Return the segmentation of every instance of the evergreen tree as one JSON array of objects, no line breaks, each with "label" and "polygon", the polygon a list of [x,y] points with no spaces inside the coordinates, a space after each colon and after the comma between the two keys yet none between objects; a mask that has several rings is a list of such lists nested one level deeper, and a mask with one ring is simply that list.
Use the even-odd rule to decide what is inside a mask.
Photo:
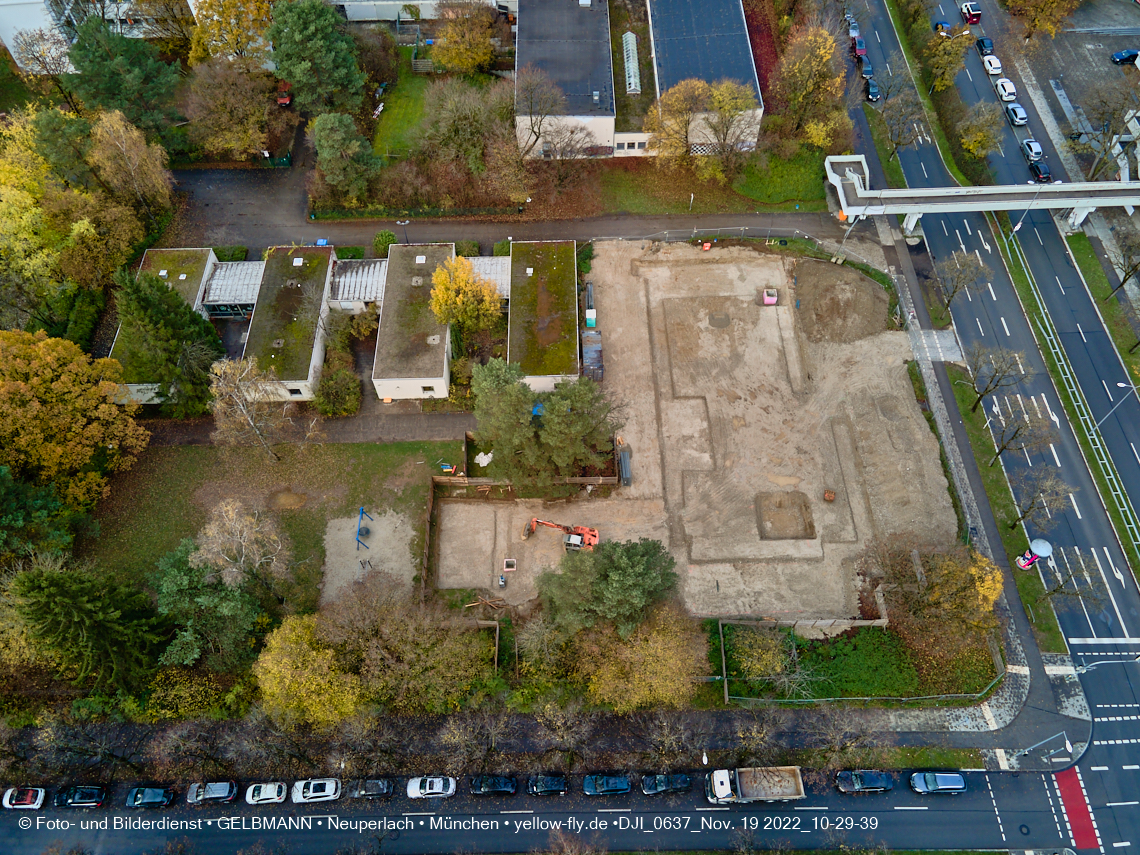
[{"label": "evergreen tree", "polygon": [[279,78],[292,82],[295,104],[299,110],[314,113],[343,109],[350,112],[359,107],[365,79],[357,64],[354,44],[345,31],[343,20],[331,6],[321,0],[297,0],[297,2],[278,2],[273,7],[273,21],[265,36],[273,46],[273,58]]},{"label": "evergreen tree", "polygon": [[83,517],[66,508],[59,499],[54,485],[44,486],[31,485],[15,480],[8,466],[0,466],[0,565],[13,557],[35,551],[63,552],[70,548],[73,536],[72,529]]},{"label": "evergreen tree", "polygon": [[139,590],[63,566],[62,562],[37,561],[32,568],[18,573],[9,587],[17,613],[26,626],[29,637],[34,645],[55,658],[78,683],[93,678],[95,690],[133,690],[142,684],[150,669],[153,648],[160,638],[156,620],[145,595]]},{"label": "evergreen tree", "polygon": [[476,441],[493,445],[493,457],[488,471],[492,477],[513,482],[521,482],[534,477],[533,463],[538,461],[537,418],[532,412],[539,397],[521,382],[523,375],[519,365],[499,359],[492,359],[485,365],[474,366],[472,376],[472,389],[475,395]]},{"label": "evergreen tree", "polygon": [[166,411],[178,418],[204,414],[210,399],[210,365],[224,355],[224,348],[212,324],[192,309],[179,293],[153,274],[144,272],[134,279],[124,269],[115,276],[119,286],[118,309],[123,328],[133,335],[146,360],[146,375],[159,385],[159,393]]},{"label": "evergreen tree", "polygon": [[347,205],[354,206],[362,202],[367,195],[370,179],[379,171],[380,161],[373,153],[371,142],[358,131],[351,117],[343,113],[325,113],[313,119],[309,131],[317,152],[317,165],[324,177],[326,183],[337,191]]}]

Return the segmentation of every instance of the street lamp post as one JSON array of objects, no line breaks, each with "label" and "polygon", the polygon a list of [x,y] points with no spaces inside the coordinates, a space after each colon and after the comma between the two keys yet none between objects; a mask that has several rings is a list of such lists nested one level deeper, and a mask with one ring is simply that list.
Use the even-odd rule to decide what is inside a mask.
[{"label": "street lamp post", "polygon": [[[1099,428],[1102,423],[1109,418],[1116,409],[1128,399],[1128,393],[1103,417],[1095,424],[1095,428]],[[1133,392],[1137,392],[1137,387],[1127,383],[1119,382],[1115,385],[1120,388],[1128,388]],[[1138,392],[1138,398],[1140,398],[1140,392]]]},{"label": "street lamp post", "polygon": [[[962,36],[969,36],[971,31],[967,28],[960,33],[956,35],[946,37],[951,41]],[[934,87],[935,83],[933,83],[928,91],[928,95],[932,94]]]},{"label": "street lamp post", "polygon": [[[1037,748],[1050,742],[1058,737],[1064,737],[1064,742],[1063,749],[1067,751],[1071,754],[1073,751],[1073,747],[1065,731],[1062,731],[1047,738],[1029,747],[1018,752],[1013,755],[1015,757],[1025,756]],[[1062,750],[1060,747],[1046,754],[1046,757],[1050,757],[1054,754]]]},{"label": "street lamp post", "polygon": [[1076,674],[1084,674],[1104,664],[1127,664],[1140,662],[1140,654],[1135,657],[1124,659],[1103,660],[1086,665],[1080,666],[1074,669]]},{"label": "street lamp post", "polygon": [[1041,191],[1045,185],[1039,185],[1037,190],[1031,200],[1030,205],[1022,214],[1018,221],[1011,231],[1015,234],[1019,231],[1026,216],[1031,209]]},{"label": "street lamp post", "polygon": [[407,232],[406,227],[410,222],[410,220],[404,220],[402,221],[396,221],[396,224],[404,228],[403,229],[405,239],[405,243],[408,244],[410,243]]}]

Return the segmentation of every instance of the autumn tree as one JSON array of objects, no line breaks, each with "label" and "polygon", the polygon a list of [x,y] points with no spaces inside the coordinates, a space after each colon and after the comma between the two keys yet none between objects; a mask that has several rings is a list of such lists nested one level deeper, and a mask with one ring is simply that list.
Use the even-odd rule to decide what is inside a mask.
[{"label": "autumn tree", "polygon": [[362,700],[359,678],[338,669],[333,650],[320,642],[316,632],[317,617],[313,615],[293,615],[285,618],[280,627],[266,637],[264,649],[253,666],[253,674],[257,678],[265,711],[273,719],[285,727],[305,725],[321,730],[332,728],[358,711]]},{"label": "autumn tree", "polygon": [[11,589],[17,611],[24,622],[32,642],[57,660],[64,671],[78,683],[93,680],[95,690],[136,689],[151,666],[151,650],[159,641],[157,623],[146,596],[140,590],[96,576],[89,569],[66,566],[62,560],[40,558],[14,578]]},{"label": "autumn tree", "polygon": [[267,32],[272,22],[272,3],[267,0],[198,0],[196,17],[197,24],[193,32],[189,60],[192,65],[202,64],[214,57],[232,58],[239,66],[251,70],[260,67],[268,54],[270,45]]},{"label": "autumn tree", "polygon": [[170,208],[173,179],[167,168],[167,152],[157,143],[148,143],[140,130],[129,123],[121,111],[111,110],[100,115],[93,128],[93,139],[89,159],[109,187],[122,198],[131,200],[138,210],[146,216],[152,228],[157,227],[157,217]]},{"label": "autumn tree", "polygon": [[58,270],[63,277],[86,289],[109,289],[115,272],[130,258],[135,248],[145,235],[145,230],[132,208],[106,196],[98,191],[86,192],[49,188],[45,193],[42,204],[46,222],[57,229],[63,239],[58,246]]},{"label": "autumn tree", "polygon": [[352,39],[346,34],[342,20],[333,7],[321,0],[296,0],[296,2],[279,2],[273,5],[273,20],[265,35],[273,46],[273,56],[278,76],[292,82],[295,107],[303,112],[316,113],[339,110],[353,111],[359,105],[365,78],[357,66]]},{"label": "autumn tree", "polygon": [[514,136],[513,88],[508,80],[485,87],[476,87],[458,77],[432,83],[425,96],[425,122],[420,131],[419,149],[434,158],[463,163],[473,174],[483,172],[485,152],[490,142]]},{"label": "autumn tree", "polygon": [[775,94],[785,105],[786,129],[793,136],[798,136],[809,120],[817,119],[833,111],[843,97],[845,78],[835,36],[821,26],[804,26],[793,31],[776,70]]},{"label": "autumn tree", "polygon": [[931,34],[923,51],[924,65],[931,75],[933,91],[942,91],[953,86],[955,77],[964,66],[966,52],[970,46],[971,40],[967,35],[966,27],[959,25],[951,28],[948,35],[938,32]]},{"label": "autumn tree", "polygon": [[101,17],[89,17],[78,29],[76,41],[70,47],[69,58],[77,73],[72,78],[74,92],[87,107],[120,114],[126,123],[155,131],[167,121],[169,104],[180,79],[178,68],[160,60],[156,49],[143,39],[129,38],[113,31]]},{"label": "autumn tree", "polygon": [[445,22],[440,32],[439,40],[433,47],[432,58],[450,71],[466,74],[473,74],[489,70],[494,60],[494,47],[491,41],[497,16],[494,8],[480,0],[449,0],[440,4],[437,13]]},{"label": "autumn tree", "polygon": [[1002,591],[1002,575],[1000,569],[986,556],[968,548],[953,548],[930,553],[922,560],[925,579],[914,598],[911,612],[919,618],[951,628],[953,632],[970,634],[977,638],[997,628],[998,623],[993,609]]},{"label": "autumn tree", "polygon": [[[885,131],[885,135],[890,151],[888,162],[894,159],[900,150],[916,142],[920,136],[919,125],[925,121],[925,114],[917,92],[912,84],[889,96],[883,95],[878,111]],[[898,80],[903,80],[903,74],[894,76]]]},{"label": "autumn tree", "polygon": [[238,159],[260,154],[267,146],[268,112],[272,106],[269,95],[273,87],[272,79],[265,73],[244,68],[227,56],[219,56],[198,64],[192,73],[187,111],[191,139],[206,151]]},{"label": "autumn tree", "polygon": [[374,234],[372,244],[374,255],[379,258],[387,258],[390,245],[398,243],[396,235],[391,230],[383,230]]},{"label": "autumn tree", "polygon": [[711,151],[707,163],[716,165],[716,176],[722,180],[733,180],[743,167],[746,153],[755,148],[760,128],[759,105],[752,86],[728,79],[723,79],[711,84],[707,107],[700,120],[705,137],[711,142]]},{"label": "autumn tree", "polygon": [[522,123],[519,130],[518,144],[521,155],[528,158],[547,136],[551,125],[566,112],[566,99],[564,94],[545,72],[531,65],[527,65],[517,71],[515,86],[515,110]]},{"label": "autumn tree", "polygon": [[657,152],[657,164],[671,168],[688,166],[691,162],[693,144],[696,140],[695,133],[696,119],[708,106],[712,87],[707,82],[692,78],[679,82],[661,95],[645,116],[644,129],[649,135],[649,146]]},{"label": "autumn tree", "polygon": [[989,466],[994,466],[1005,451],[1032,453],[1040,451],[1049,445],[1059,441],[1059,435],[1053,422],[1047,417],[1032,418],[1027,412],[1012,412],[1007,416],[995,406],[995,414],[989,421],[995,447],[995,452],[989,462]]},{"label": "autumn tree", "polygon": [[272,368],[265,373],[259,369],[255,358],[239,360],[220,360],[211,367],[211,399],[210,408],[215,420],[214,440],[220,444],[233,445],[260,445],[274,461],[281,459],[271,447],[284,430],[286,419],[283,407],[272,399],[271,388],[280,384]]},{"label": "autumn tree", "polygon": [[953,299],[960,293],[976,293],[985,289],[984,278],[989,274],[989,270],[975,254],[955,250],[950,256],[942,259],[935,264],[934,271],[940,284],[946,308],[949,309]]},{"label": "autumn tree", "polygon": [[847,767],[865,768],[875,764],[872,754],[882,742],[879,732],[866,727],[863,718],[852,707],[829,704],[820,704],[800,727],[805,732],[807,745],[814,750],[813,765],[828,773]]},{"label": "autumn tree", "polygon": [[27,72],[24,79],[29,82],[46,83],[60,95],[73,112],[79,112],[81,104],[73,92],[70,77],[73,70],[69,55],[71,43],[57,28],[36,28],[27,30],[18,30],[13,38],[12,53],[21,68]]},{"label": "autumn tree", "polygon": [[971,406],[971,412],[976,412],[984,399],[1002,389],[1014,386],[1029,378],[1024,369],[1026,358],[1022,352],[1000,347],[988,347],[976,342],[965,353],[967,368],[971,376],[976,397]]},{"label": "autumn tree", "polygon": [[785,634],[778,631],[759,628],[732,626],[732,647],[735,658],[739,664],[742,675],[748,679],[757,680],[767,679],[782,672],[789,666],[788,648]]},{"label": "autumn tree", "polygon": [[240,588],[251,581],[271,592],[275,584],[286,578],[290,565],[290,552],[286,541],[273,518],[265,513],[247,508],[238,499],[225,499],[212,509],[206,524],[197,537],[197,550],[189,555],[189,563],[196,568],[207,568],[210,572],[203,581],[210,582],[218,581],[232,588]]},{"label": "autumn tree", "polygon": [[663,605],[655,609],[640,626],[624,637],[608,624],[580,634],[574,641],[576,656],[575,674],[592,703],[610,705],[619,714],[650,706],[676,707],[685,705],[697,690],[697,679],[708,671],[706,641],[695,621],[674,605]]},{"label": "autumn tree", "polygon": [[375,156],[370,141],[358,131],[352,117],[344,113],[323,113],[310,122],[309,133],[317,152],[317,166],[327,184],[335,190],[347,206],[352,207],[362,203],[367,195],[370,181],[380,168],[380,159]]},{"label": "autumn tree", "polygon": [[972,105],[966,110],[965,115],[954,125],[963,149],[975,158],[983,159],[1000,148],[1004,131],[1004,122],[1001,109],[996,103],[980,102]]},{"label": "autumn tree", "polygon": [[1059,514],[1053,512],[1061,509],[1071,494],[1077,491],[1078,487],[1069,485],[1062,476],[1058,468],[1044,464],[1018,471],[1012,478],[1017,517],[1009,522],[1009,529],[1013,531],[1019,524],[1027,523],[1042,531],[1047,531],[1059,521]]},{"label": "autumn tree", "polygon": [[128,469],[145,446],[149,434],[132,419],[138,406],[121,403],[121,371],[117,362],[107,359],[93,360],[71,342],[20,332],[0,331],[0,465],[9,466],[13,476],[30,483],[55,484],[64,503],[75,510],[86,510],[107,492],[107,473]]},{"label": "autumn tree", "polygon": [[1007,7],[1010,13],[1024,25],[1024,39],[1027,43],[1037,34],[1044,33],[1052,40],[1063,27],[1079,4],[1079,0],[1011,0]]},{"label": "autumn tree", "polygon": [[464,339],[468,333],[492,327],[501,318],[501,298],[495,284],[476,273],[470,261],[461,255],[446,261],[433,272],[430,308],[440,324],[457,324]]},{"label": "autumn tree", "polygon": [[143,18],[143,30],[147,38],[160,46],[164,53],[184,58],[189,55],[194,34],[197,27],[195,18],[187,0],[132,0],[132,8]]}]

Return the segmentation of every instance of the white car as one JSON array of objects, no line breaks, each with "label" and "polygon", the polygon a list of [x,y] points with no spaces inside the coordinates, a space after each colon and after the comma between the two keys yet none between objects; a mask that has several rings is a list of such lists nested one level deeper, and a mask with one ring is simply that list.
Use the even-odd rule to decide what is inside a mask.
[{"label": "white car", "polygon": [[18,809],[37,810],[41,808],[46,796],[46,790],[42,788],[15,787],[6,790],[3,796],[2,803],[4,809]]},{"label": "white car", "polygon": [[995,89],[1000,101],[1007,102],[1011,102],[1015,101],[1017,97],[1017,93],[1015,85],[1008,78],[999,78],[995,84]]},{"label": "white car", "polygon": [[298,781],[292,786],[291,799],[293,803],[305,803],[329,801],[339,799],[341,792],[341,783],[339,779],[309,779]]},{"label": "white car", "polygon": [[407,787],[407,794],[410,799],[433,798],[446,798],[455,795],[457,783],[455,778],[449,777],[417,777],[409,780]]},{"label": "white car", "polygon": [[282,803],[285,799],[287,794],[286,784],[282,782],[270,782],[250,785],[247,789],[245,797],[247,804],[254,805]]},{"label": "white car", "polygon": [[983,65],[988,75],[995,76],[1001,75],[1003,70],[1000,60],[995,55],[987,55],[982,58]]}]

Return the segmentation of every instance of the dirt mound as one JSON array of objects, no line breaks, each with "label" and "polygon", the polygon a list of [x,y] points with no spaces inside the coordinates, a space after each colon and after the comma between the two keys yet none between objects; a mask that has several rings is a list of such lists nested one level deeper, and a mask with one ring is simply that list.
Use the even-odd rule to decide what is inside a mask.
[{"label": "dirt mound", "polygon": [[795,296],[798,319],[807,338],[813,342],[849,343],[887,330],[889,301],[888,295],[880,284],[850,267],[802,258],[795,267]]}]

